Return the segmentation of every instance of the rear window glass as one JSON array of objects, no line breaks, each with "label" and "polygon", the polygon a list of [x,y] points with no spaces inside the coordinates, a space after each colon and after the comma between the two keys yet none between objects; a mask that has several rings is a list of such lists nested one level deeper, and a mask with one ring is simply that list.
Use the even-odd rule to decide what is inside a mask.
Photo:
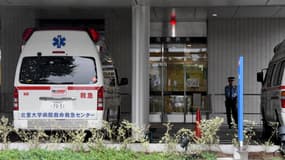
[{"label": "rear window glass", "polygon": [[283,74],[284,69],[285,61],[282,61],[281,64],[278,64],[279,67],[277,69],[274,76],[275,77],[273,83],[274,86],[280,85],[282,80]]},{"label": "rear window glass", "polygon": [[267,87],[271,87],[271,85],[272,75],[275,67],[275,63],[274,65],[269,66],[269,68],[266,74],[265,79],[265,86]]},{"label": "rear window glass", "polygon": [[115,86],[116,84],[115,74],[114,70],[103,70],[104,81],[104,85],[105,84],[108,86]]},{"label": "rear window glass", "polygon": [[19,77],[20,83],[27,84],[91,84],[97,82],[97,75],[96,70],[95,59],[91,57],[84,57],[74,56],[76,57],[68,56],[40,56],[36,57],[24,57],[22,63],[20,71],[20,75]]}]

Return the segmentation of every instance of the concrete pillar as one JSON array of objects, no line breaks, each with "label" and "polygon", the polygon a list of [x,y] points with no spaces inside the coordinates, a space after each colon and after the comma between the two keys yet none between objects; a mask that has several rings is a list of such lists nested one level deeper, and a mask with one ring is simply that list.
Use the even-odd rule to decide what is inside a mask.
[{"label": "concrete pillar", "polygon": [[144,1],[134,1],[136,2],[132,7],[132,47],[133,45],[132,54],[132,121],[136,126],[141,128],[146,126],[149,122],[149,67],[148,63],[149,53],[149,35],[150,33],[149,29],[150,23],[150,8],[148,4]]},{"label": "concrete pillar", "polygon": [[21,7],[2,7],[0,15],[1,15],[1,39],[2,45],[1,43],[2,55],[1,62],[2,68],[1,66],[2,77],[1,82],[2,80],[1,93],[1,99],[0,114],[9,117],[12,115],[13,103],[13,92],[14,76],[18,58],[19,57],[22,39],[22,34],[25,28],[32,27],[34,26],[35,22],[34,14],[33,9],[29,8]]}]

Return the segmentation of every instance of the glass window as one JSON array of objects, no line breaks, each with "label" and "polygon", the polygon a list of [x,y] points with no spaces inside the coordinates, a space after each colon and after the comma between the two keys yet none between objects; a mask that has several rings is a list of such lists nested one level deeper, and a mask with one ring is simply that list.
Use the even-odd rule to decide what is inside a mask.
[{"label": "glass window", "polygon": [[285,62],[285,61],[283,61],[279,64],[278,65],[278,66],[275,72],[276,76],[273,77],[277,77],[273,79],[273,85],[276,86],[280,85],[282,80],[284,70]]},{"label": "glass window", "polygon": [[265,86],[267,87],[271,87],[272,76],[275,66],[275,64],[274,64],[270,66],[269,67],[267,74],[266,72],[265,82]]},{"label": "glass window", "polygon": [[166,91],[184,91],[184,75],[183,64],[176,64],[170,61],[169,62],[167,65],[167,86]]},{"label": "glass window", "polygon": [[166,69],[167,85],[165,90],[168,91],[184,91],[184,50],[185,44],[171,44],[171,43],[166,45],[165,60]]},{"label": "glass window", "polygon": [[[167,37],[153,37],[149,40],[151,42],[149,51],[150,53],[149,62],[150,68],[149,72],[150,80],[150,114],[156,114],[160,112],[167,118],[162,118],[162,121],[167,121],[169,120],[167,116],[175,115],[174,117],[178,116],[182,116],[182,117],[190,112],[195,112],[198,106],[201,109],[205,109],[205,96],[207,93],[207,72],[208,66],[207,43],[206,38],[201,38],[177,37],[173,38]],[[199,105],[193,103],[193,95],[197,95],[201,95],[194,100],[200,102]]]},{"label": "glass window", "polygon": [[162,107],[163,105],[162,98],[161,96],[153,95],[154,96],[150,96],[150,112],[153,113],[157,113],[162,111]]},{"label": "glass window", "polygon": [[186,80],[185,78],[186,84],[186,91],[199,92],[207,92],[207,71],[208,57],[206,51],[207,51],[206,46],[206,44],[192,44],[191,46],[187,46],[188,52],[185,53],[185,64]]},{"label": "glass window", "polygon": [[23,59],[20,71],[20,82],[26,84],[91,84],[97,82],[97,75],[96,70],[95,59],[91,57],[83,57],[61,56],[39,56],[37,57],[27,57],[23,58]]},{"label": "glass window", "polygon": [[162,59],[163,59],[161,45],[152,44],[150,48],[150,54],[149,61],[150,69],[149,73],[150,81],[150,91],[162,91],[162,85],[166,83],[163,82],[164,78],[161,78],[165,75],[162,70],[163,70],[163,66]]},{"label": "glass window", "polygon": [[172,113],[183,113],[185,109],[184,100],[184,96],[180,96],[173,95],[169,96],[165,96],[164,100],[166,101],[164,101],[165,107],[165,111],[167,114]]}]

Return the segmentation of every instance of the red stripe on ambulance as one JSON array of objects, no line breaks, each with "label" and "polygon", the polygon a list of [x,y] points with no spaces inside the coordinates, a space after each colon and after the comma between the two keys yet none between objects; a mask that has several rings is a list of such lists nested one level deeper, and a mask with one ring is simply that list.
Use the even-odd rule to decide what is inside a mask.
[{"label": "red stripe on ambulance", "polygon": [[81,86],[70,86],[69,85],[68,90],[98,90],[101,88],[99,87],[95,87]]},{"label": "red stripe on ambulance", "polygon": [[49,90],[52,88],[49,86],[20,86],[16,87],[18,90]]}]

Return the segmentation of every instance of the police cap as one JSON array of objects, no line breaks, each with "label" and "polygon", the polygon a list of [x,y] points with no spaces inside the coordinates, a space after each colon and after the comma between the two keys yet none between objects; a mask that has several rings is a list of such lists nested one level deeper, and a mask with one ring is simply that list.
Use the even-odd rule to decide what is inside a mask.
[{"label": "police cap", "polygon": [[228,80],[233,81],[235,80],[235,77],[231,77],[233,76],[229,77],[228,76]]}]

